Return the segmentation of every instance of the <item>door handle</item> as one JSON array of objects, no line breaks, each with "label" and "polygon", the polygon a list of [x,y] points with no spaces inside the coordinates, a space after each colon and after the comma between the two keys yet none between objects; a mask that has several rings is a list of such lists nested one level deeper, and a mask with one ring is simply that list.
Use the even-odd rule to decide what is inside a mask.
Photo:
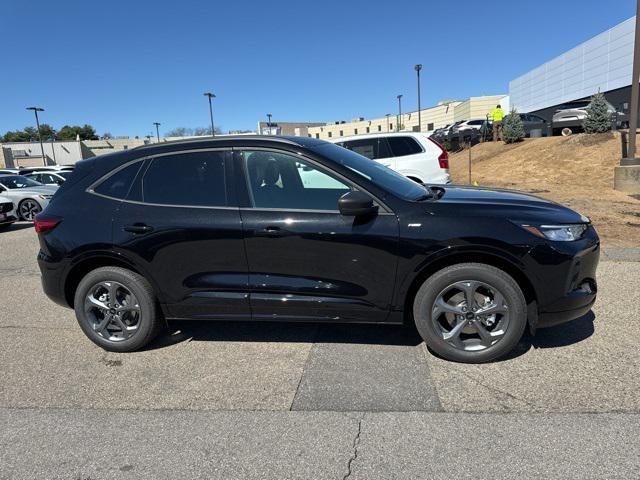
[{"label": "door handle", "polygon": [[268,226],[263,229],[259,230],[256,232],[256,236],[274,237],[278,237],[282,236],[286,234],[286,230],[281,229],[280,227],[274,226]]},{"label": "door handle", "polygon": [[153,231],[153,227],[143,224],[135,224],[131,225],[128,225],[123,227],[123,231],[139,234],[149,233],[149,232]]}]

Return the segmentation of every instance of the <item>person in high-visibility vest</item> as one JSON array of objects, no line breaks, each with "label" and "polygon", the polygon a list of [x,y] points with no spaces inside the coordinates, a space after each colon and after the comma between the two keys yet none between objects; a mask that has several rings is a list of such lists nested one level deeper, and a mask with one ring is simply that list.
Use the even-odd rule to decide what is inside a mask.
[{"label": "person in high-visibility vest", "polygon": [[503,110],[501,106],[497,105],[490,113],[490,117],[493,123],[493,141],[495,142],[502,138],[502,122],[505,115]]}]

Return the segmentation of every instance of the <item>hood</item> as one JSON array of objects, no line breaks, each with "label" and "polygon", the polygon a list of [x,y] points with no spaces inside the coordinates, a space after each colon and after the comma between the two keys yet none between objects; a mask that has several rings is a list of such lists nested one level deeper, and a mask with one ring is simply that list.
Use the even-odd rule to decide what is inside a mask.
[{"label": "hood", "polygon": [[560,204],[533,195],[505,189],[493,189],[477,187],[459,186],[445,186],[443,194],[438,201],[439,204],[460,207],[460,216],[497,217],[504,218],[525,223],[540,224],[548,223],[553,224],[585,223],[589,221],[588,218]]}]

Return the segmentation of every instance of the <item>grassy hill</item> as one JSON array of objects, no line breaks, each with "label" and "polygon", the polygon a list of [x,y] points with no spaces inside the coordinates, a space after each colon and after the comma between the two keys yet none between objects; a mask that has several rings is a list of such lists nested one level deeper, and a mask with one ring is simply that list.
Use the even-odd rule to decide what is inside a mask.
[{"label": "grassy hill", "polygon": [[[526,191],[564,204],[591,218],[602,238],[604,247],[640,246],[640,199],[613,190],[613,168],[620,162],[620,135],[608,133],[599,135],[582,134],[565,137],[530,139],[518,144],[506,145],[501,142],[478,144],[471,149],[472,182],[477,182],[480,186],[499,187]],[[469,150],[450,155],[451,174],[455,183],[468,184],[468,166]]]}]

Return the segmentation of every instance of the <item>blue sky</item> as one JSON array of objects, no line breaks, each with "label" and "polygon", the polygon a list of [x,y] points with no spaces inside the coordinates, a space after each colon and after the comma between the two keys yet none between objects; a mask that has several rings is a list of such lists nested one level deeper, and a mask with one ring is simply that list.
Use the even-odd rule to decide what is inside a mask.
[{"label": "blue sky", "polygon": [[153,121],[162,122],[161,133],[178,126],[195,127],[208,125],[208,108],[203,91],[214,91],[214,121],[224,129],[256,129],[256,122],[272,112],[274,121],[324,121],[379,116],[397,111],[396,94],[403,94],[403,110],[416,109],[415,63],[423,63],[423,107],[444,99],[508,92],[508,81],[635,14],[635,0],[543,0],[373,1],[346,0],[284,1],[130,1],[3,0],[0,33],[1,56],[0,89],[0,133],[33,124],[33,116],[24,107],[36,104],[46,108],[41,120],[58,128],[65,124],[92,124],[100,134],[142,136],[154,132]]}]

